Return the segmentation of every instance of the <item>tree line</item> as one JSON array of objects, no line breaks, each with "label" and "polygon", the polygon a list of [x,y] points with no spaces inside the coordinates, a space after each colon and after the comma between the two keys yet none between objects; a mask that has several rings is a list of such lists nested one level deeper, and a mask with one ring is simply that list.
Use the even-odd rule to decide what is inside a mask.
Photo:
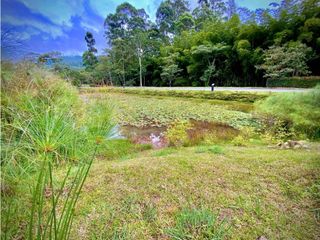
[{"label": "tree line", "polygon": [[279,79],[287,77],[313,75],[320,75],[320,0],[283,0],[280,4],[272,3],[269,8],[252,10],[237,7],[234,0],[199,0],[196,7],[191,11],[187,0],[164,0],[159,6],[156,12],[156,21],[152,22],[144,9],[138,9],[126,2],[118,5],[114,13],[107,15],[104,23],[106,42],[106,48],[103,54],[98,56],[93,35],[88,31],[85,37],[88,49],[83,55],[83,63],[86,68],[84,81],[91,84],[150,86],[207,86],[214,82],[220,86],[265,86],[267,79]]}]

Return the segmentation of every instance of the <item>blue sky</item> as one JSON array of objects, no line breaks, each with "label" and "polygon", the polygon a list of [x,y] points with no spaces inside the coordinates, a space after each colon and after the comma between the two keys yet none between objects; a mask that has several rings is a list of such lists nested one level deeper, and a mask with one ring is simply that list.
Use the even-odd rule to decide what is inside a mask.
[{"label": "blue sky", "polygon": [[[96,39],[98,49],[100,54],[106,46],[106,41],[104,38],[104,32],[103,23],[107,14],[114,12],[117,5],[123,2],[122,0],[1,0],[2,11],[1,16],[1,25],[3,29],[10,29],[22,40],[28,51],[40,53],[51,51],[59,51],[66,55],[81,55],[86,48],[84,37],[86,31],[91,31]],[[162,0],[126,0],[137,8],[144,8],[153,20],[157,8]],[[263,8],[267,8],[270,2],[278,2],[278,0],[237,0],[237,5],[246,7],[250,9]],[[194,6],[197,0],[190,0],[190,5]]]}]

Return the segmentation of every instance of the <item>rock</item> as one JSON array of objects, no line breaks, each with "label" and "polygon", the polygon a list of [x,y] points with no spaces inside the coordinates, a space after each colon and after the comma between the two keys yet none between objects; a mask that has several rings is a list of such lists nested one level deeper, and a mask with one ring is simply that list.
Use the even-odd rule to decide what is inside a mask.
[{"label": "rock", "polygon": [[306,141],[298,141],[288,140],[287,142],[281,143],[277,143],[279,144],[275,145],[281,149],[303,149],[303,148],[307,149],[310,147],[304,142]]},{"label": "rock", "polygon": [[264,236],[260,236],[255,240],[269,240]]}]

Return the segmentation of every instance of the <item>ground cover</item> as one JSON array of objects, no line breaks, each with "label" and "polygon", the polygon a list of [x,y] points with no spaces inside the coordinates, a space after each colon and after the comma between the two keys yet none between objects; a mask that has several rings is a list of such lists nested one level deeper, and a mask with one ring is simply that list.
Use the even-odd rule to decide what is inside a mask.
[{"label": "ground cover", "polygon": [[257,92],[248,92],[226,91],[217,91],[213,92],[203,91],[196,91],[174,90],[163,90],[141,89],[120,88],[106,87],[84,87],[79,90],[83,93],[122,93],[138,95],[154,96],[173,97],[192,98],[209,100],[210,99],[229,101],[246,102],[254,102],[258,100],[264,99],[272,94],[271,93]]},{"label": "ground cover", "polygon": [[240,128],[246,126],[257,126],[257,121],[251,113],[241,111],[241,108],[246,110],[252,108],[252,104],[246,103],[240,103],[238,104],[225,101],[205,101],[190,99],[166,97],[158,98],[146,96],[112,93],[105,94],[88,94],[83,96],[87,98],[108,98],[114,105],[115,115],[117,120],[120,125],[129,125],[139,127],[147,127],[145,126],[160,127],[170,125],[175,120],[199,120],[214,121],[224,123],[236,128]]},{"label": "ground cover", "polygon": [[[180,236],[188,236],[181,239],[210,239],[214,236],[218,239],[255,239],[262,235],[269,239],[317,239],[320,235],[319,220],[316,216],[316,210],[319,206],[319,186],[320,162],[319,145],[312,145],[311,150],[288,150],[270,149],[266,146],[237,147],[225,145],[209,145],[184,148],[170,148],[145,151],[138,154],[130,154],[125,158],[109,161],[102,159],[95,162],[76,209],[75,223],[72,234],[72,239],[176,239]],[[213,228],[216,234],[220,231],[222,237],[210,233]],[[215,222],[213,227],[209,227],[211,222]]]}]

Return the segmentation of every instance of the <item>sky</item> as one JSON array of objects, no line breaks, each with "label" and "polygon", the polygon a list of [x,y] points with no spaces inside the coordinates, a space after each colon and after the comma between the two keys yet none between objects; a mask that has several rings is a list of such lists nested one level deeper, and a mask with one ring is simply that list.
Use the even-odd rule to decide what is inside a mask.
[{"label": "sky", "polygon": [[[63,53],[63,55],[81,55],[86,49],[86,44],[84,38],[86,31],[92,32],[96,40],[96,46],[100,55],[107,46],[104,36],[104,28],[103,26],[104,20],[109,13],[113,13],[118,5],[125,1],[125,0],[1,0],[1,25],[2,29],[8,29],[22,41],[25,49],[30,52],[41,53],[53,51],[58,51]],[[131,4],[137,8],[144,8],[153,21],[155,18],[155,12],[162,0],[127,0]],[[252,10],[259,8],[266,8],[272,2],[279,2],[279,0],[236,0],[237,7],[246,7]],[[197,0],[189,0],[191,7],[196,5]]]}]

